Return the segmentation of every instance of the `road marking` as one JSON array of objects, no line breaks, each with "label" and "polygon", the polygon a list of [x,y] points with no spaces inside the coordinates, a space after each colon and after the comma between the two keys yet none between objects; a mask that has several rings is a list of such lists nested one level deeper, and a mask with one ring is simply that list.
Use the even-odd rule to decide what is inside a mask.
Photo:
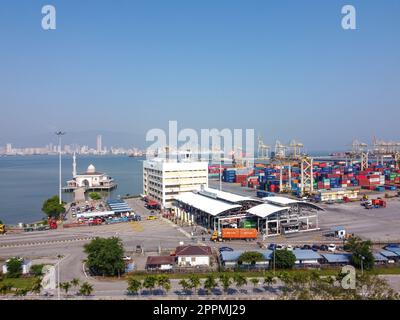
[{"label": "road marking", "polygon": [[73,242],[88,241],[94,239],[94,237],[83,237],[85,238],[68,239],[58,240],[54,240],[42,242],[38,242],[20,243],[4,245],[0,245],[0,248],[7,248],[18,247],[35,246],[39,246],[51,244],[55,244],[59,243],[60,244],[68,242]]}]

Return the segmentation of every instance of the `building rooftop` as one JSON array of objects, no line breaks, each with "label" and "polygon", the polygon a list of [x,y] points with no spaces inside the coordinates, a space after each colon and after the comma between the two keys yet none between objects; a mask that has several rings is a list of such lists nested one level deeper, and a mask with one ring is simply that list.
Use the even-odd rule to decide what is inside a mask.
[{"label": "building rooftop", "polygon": [[186,245],[188,246],[178,246],[176,249],[176,253],[175,251],[176,256],[208,256],[212,255],[211,248],[208,246]]},{"label": "building rooftop", "polygon": [[316,252],[312,250],[295,249],[292,251],[295,256],[296,256],[296,260],[317,260],[322,259],[322,256]]},{"label": "building rooftop", "polygon": [[262,201],[258,199],[254,199],[250,197],[247,197],[235,194],[229,192],[221,191],[220,190],[206,187],[204,187],[199,193],[205,195],[209,197],[214,197],[217,199],[219,199],[233,203],[238,203],[246,201],[256,201],[261,203]]},{"label": "building rooftop", "polygon": [[281,211],[289,210],[291,208],[289,207],[285,207],[273,205],[268,203],[264,203],[253,207],[247,210],[247,212],[253,215],[255,215],[261,218],[265,218],[271,215]]},{"label": "building rooftop", "polygon": [[191,206],[195,208],[211,215],[215,216],[223,212],[233,209],[242,207],[238,205],[227,203],[227,202],[211,198],[197,193],[191,192],[185,192],[175,197],[174,199]]},{"label": "building rooftop", "polygon": [[174,264],[175,262],[175,257],[171,256],[150,256],[147,258],[146,265],[157,265]]},{"label": "building rooftop", "polygon": [[351,254],[322,254],[323,257],[330,263],[349,263],[350,261]]}]

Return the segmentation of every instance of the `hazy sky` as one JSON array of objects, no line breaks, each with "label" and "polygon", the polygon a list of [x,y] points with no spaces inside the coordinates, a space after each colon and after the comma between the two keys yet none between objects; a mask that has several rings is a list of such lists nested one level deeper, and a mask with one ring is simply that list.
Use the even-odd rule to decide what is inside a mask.
[{"label": "hazy sky", "polygon": [[[53,140],[52,133],[59,128],[71,133],[69,142],[78,142],[77,133],[82,131],[82,139],[94,139],[96,131],[113,132],[126,140],[120,143],[144,144],[143,137],[148,129],[167,126],[168,120],[177,120],[182,128],[254,128],[270,143],[278,139],[285,143],[293,137],[303,142],[309,150],[346,147],[355,138],[370,141],[373,135],[387,139],[400,140],[400,78],[400,43],[400,0],[297,1],[208,0],[79,1],[67,0],[25,1],[1,0],[0,8],[0,145],[11,142],[17,145],[40,144]],[[357,31],[346,31],[341,28],[341,6],[351,3],[357,8]],[[57,8],[57,30],[45,32],[41,27],[41,7],[51,3]]]}]

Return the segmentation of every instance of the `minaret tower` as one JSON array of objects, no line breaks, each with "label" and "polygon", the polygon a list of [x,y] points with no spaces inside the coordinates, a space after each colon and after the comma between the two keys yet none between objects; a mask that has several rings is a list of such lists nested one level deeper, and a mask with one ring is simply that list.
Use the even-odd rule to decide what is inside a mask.
[{"label": "minaret tower", "polygon": [[74,151],[73,158],[73,166],[72,164],[73,170],[72,172],[73,178],[75,178],[77,174],[76,165],[76,155]]}]

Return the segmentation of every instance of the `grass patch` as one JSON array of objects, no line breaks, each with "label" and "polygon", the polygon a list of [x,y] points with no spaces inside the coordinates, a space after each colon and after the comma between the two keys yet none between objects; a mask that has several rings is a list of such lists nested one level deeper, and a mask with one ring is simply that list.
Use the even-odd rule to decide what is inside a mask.
[{"label": "grass patch", "polygon": [[35,280],[35,278],[33,277],[23,277],[19,278],[6,278],[1,281],[0,282],[0,286],[5,285],[10,285],[14,288],[23,289],[30,289],[33,284]]}]

